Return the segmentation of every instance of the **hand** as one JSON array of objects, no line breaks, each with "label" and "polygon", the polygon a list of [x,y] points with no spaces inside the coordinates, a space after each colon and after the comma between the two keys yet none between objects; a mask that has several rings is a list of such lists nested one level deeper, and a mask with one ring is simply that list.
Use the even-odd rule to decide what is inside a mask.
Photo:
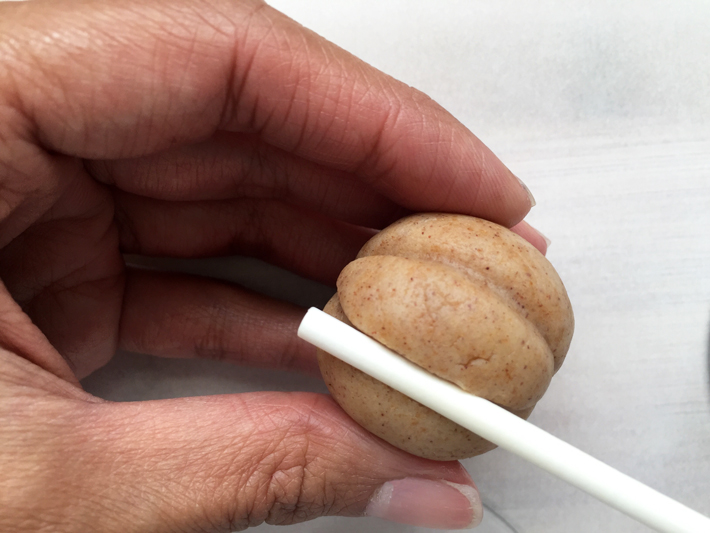
[{"label": "hand", "polygon": [[[312,369],[315,351],[294,337],[303,310],[216,281],[125,267],[122,253],[180,257],[250,254],[329,284],[374,231],[410,211],[451,211],[477,215],[508,225],[519,223],[531,206],[528,192],[497,158],[461,124],[424,95],[384,75],[258,1],[0,2],[0,279],[0,527],[4,531],[231,531],[264,522],[285,524],[325,515],[370,515],[435,527],[459,528],[480,519],[480,501],[469,476],[458,463],[438,463],[409,456],[363,431],[325,395],[262,393],[117,404],[105,402],[83,392],[77,380],[105,364],[119,348],[169,357],[216,357],[253,365]],[[516,229],[544,251],[543,239],[522,222]]]}]

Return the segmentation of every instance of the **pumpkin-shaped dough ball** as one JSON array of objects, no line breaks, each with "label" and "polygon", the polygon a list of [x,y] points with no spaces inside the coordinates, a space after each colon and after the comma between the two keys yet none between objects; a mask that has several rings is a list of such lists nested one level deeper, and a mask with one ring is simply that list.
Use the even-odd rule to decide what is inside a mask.
[{"label": "pumpkin-shaped dough ball", "polygon": [[[546,258],[528,242],[506,228],[484,220],[461,215],[441,214],[419,214],[400,220],[373,237],[338,277],[337,293],[323,310],[365,333],[417,365],[475,395],[485,398],[526,419],[546,390],[555,371],[560,367],[570,345],[574,324],[571,306],[562,282]],[[319,366],[331,394],[346,412],[362,426],[397,447],[422,457],[438,460],[460,459],[483,453],[495,447],[487,441],[345,363],[319,350]]]}]

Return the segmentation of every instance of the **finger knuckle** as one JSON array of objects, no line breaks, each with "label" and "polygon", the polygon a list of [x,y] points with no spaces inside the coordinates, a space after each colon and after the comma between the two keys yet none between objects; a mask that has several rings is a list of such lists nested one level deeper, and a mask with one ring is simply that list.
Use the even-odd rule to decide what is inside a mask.
[{"label": "finger knuckle", "polygon": [[264,522],[275,525],[287,525],[309,520],[325,514],[331,514],[336,504],[335,492],[330,486],[324,465],[317,451],[323,444],[316,442],[319,422],[313,418],[313,414],[299,409],[288,414],[288,424],[280,430],[276,430],[271,443],[264,451],[256,467],[250,474],[244,485],[250,493],[248,499],[251,503],[242,515],[243,518],[234,520],[233,526],[250,527]]}]

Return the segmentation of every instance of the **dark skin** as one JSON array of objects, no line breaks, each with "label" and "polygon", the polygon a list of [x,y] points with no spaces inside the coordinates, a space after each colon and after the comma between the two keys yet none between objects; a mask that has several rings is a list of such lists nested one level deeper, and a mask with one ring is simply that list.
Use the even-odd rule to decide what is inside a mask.
[{"label": "dark skin", "polygon": [[314,350],[294,336],[304,310],[214,280],[127,268],[122,253],[177,257],[250,254],[328,284],[375,231],[410,211],[449,211],[481,216],[512,227],[544,251],[543,238],[521,221],[530,208],[529,196],[514,176],[474,135],[428,97],[372,68],[258,1],[112,1],[0,3],[0,408],[0,531],[228,531],[263,522],[288,523],[328,515],[361,516],[373,492],[387,480],[412,476],[473,484],[459,463],[435,463],[407,455],[363,431],[325,395],[262,393],[118,404],[105,402],[84,392],[77,381],[107,363],[118,348],[171,357],[216,357],[246,364],[302,370],[314,369]]}]

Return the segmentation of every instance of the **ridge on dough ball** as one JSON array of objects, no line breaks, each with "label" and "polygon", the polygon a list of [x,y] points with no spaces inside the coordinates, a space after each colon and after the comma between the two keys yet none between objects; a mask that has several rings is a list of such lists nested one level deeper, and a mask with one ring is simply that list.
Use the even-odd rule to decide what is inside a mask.
[{"label": "ridge on dough ball", "polygon": [[563,284],[550,262],[532,245],[514,232],[490,221],[467,216],[439,213],[424,213],[400,219],[370,239],[359,252],[358,258],[379,255],[389,255],[435,262],[448,265],[465,273],[472,278],[478,278],[511,303],[527,319],[532,322],[547,342],[555,359],[555,370],[559,369],[569,348],[574,328],[572,308]]},{"label": "ridge on dough ball", "polygon": [[[527,418],[565,357],[573,330],[573,315],[564,286],[548,261],[534,247],[506,228],[470,216],[443,214],[421,214],[402,219],[376,235],[363,248],[357,258],[342,271],[338,281],[338,292],[325,307],[324,311],[357,328],[428,371],[468,391],[499,404],[519,416]],[[414,454],[436,460],[454,460],[477,455],[493,448],[492,444],[354,368],[319,350],[319,365],[330,392],[343,409],[362,426],[397,447]]]},{"label": "ridge on dough ball", "polygon": [[413,260],[396,256],[373,256],[358,259],[345,267],[338,280],[338,293],[344,313],[356,328],[433,374],[457,385],[464,390],[509,408],[522,409],[534,406],[546,390],[553,374],[554,359],[548,345],[533,325],[509,306],[507,302],[478,279],[471,279],[449,266],[434,262]]}]

